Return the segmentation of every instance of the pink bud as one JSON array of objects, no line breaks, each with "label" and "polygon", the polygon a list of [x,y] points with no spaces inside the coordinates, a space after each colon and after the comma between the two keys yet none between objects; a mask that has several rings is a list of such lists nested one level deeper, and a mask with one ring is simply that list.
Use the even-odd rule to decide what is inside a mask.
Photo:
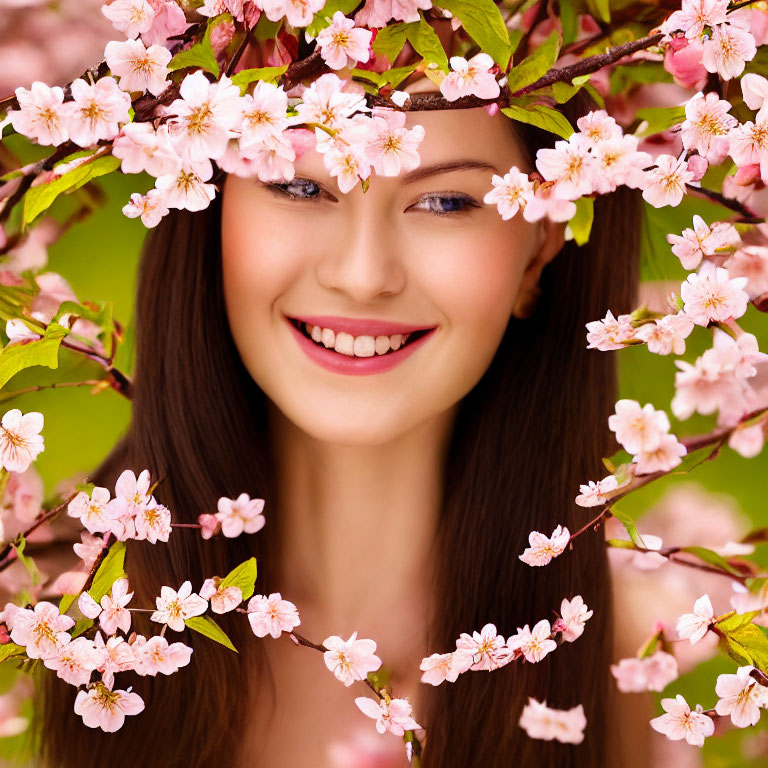
[{"label": "pink bud", "polygon": [[207,514],[201,514],[198,518],[198,522],[201,526],[201,534],[203,539],[210,539],[216,532],[219,525],[219,521],[215,515]]},{"label": "pink bud", "polygon": [[691,40],[687,45],[677,51],[670,49],[667,54],[664,61],[664,67],[673,77],[678,85],[685,88],[701,89],[705,83],[708,74],[702,63],[703,51],[703,43],[699,40]]},{"label": "pink bud", "polygon": [[10,642],[10,635],[5,624],[0,624],[0,645],[6,644]]},{"label": "pink bud", "polygon": [[702,179],[708,169],[709,163],[707,159],[700,155],[696,154],[688,158],[687,164],[688,170],[692,171],[694,175],[692,181],[696,182]]},{"label": "pink bud", "polygon": [[489,116],[493,116],[499,112],[499,107],[498,103],[494,103],[488,104],[485,108]]},{"label": "pink bud", "polygon": [[756,163],[739,167],[734,177],[734,182],[742,186],[751,185],[761,180],[760,165]]},{"label": "pink bud", "polygon": [[682,33],[673,35],[669,43],[670,47],[673,52],[677,52],[687,47],[689,42],[684,33]]}]

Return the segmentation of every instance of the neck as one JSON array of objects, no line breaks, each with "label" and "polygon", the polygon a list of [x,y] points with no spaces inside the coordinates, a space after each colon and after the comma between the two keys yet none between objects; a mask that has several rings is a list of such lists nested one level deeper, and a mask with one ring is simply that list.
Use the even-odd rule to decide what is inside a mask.
[{"label": "neck", "polygon": [[[282,415],[274,406],[270,406],[270,428],[276,460],[279,507],[279,585],[283,598],[295,602],[302,616],[302,628],[316,642],[333,633],[346,637],[357,629],[359,637],[372,637],[383,646],[405,626],[426,630],[432,574],[432,549],[443,493],[444,461],[455,410],[446,413],[387,444],[366,446],[329,444],[307,435]],[[414,636],[413,642],[420,645],[423,638]]]}]

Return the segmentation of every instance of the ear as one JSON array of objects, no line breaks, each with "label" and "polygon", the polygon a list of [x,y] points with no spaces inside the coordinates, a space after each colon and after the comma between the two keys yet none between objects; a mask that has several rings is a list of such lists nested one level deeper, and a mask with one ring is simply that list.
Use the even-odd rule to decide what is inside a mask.
[{"label": "ear", "polygon": [[527,318],[533,314],[540,291],[539,282],[542,270],[561,250],[565,242],[565,223],[555,222],[545,218],[539,223],[538,245],[524,272],[512,310],[512,315],[518,318]]}]

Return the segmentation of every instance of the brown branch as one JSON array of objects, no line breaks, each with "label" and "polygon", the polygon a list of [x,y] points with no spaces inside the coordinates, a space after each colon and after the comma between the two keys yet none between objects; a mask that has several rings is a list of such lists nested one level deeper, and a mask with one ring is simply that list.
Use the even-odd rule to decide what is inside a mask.
[{"label": "brown branch", "polygon": [[742,218],[738,219],[738,223],[753,224],[763,223],[766,219],[763,217],[759,217],[750,209],[737,200],[727,197],[716,191],[696,186],[690,184],[686,184],[687,193],[697,193],[707,198],[716,202],[729,209],[739,213]]},{"label": "brown branch", "polygon": [[56,382],[46,385],[37,385],[28,387],[23,389],[5,393],[0,393],[0,403],[28,393],[40,391],[48,389],[84,386],[96,386],[104,380],[96,379],[89,379],[87,380],[72,382]]}]

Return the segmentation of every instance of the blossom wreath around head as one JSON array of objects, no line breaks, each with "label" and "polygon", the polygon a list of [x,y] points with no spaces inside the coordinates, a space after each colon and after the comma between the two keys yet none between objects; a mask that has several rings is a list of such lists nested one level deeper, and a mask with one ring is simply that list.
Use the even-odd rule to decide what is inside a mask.
[{"label": "blossom wreath around head", "polygon": [[[217,193],[218,171],[282,184],[293,179],[296,156],[314,148],[343,193],[419,166],[423,127],[405,127],[406,112],[481,106],[560,136],[552,148],[539,149],[530,175],[515,167],[490,179],[484,203],[497,206],[500,217],[567,222],[566,236],[581,245],[589,239],[595,197],[624,185],[641,190],[648,210],[680,206],[685,198],[714,202],[722,220],[707,222],[698,214],[665,236],[673,255],[690,274],[661,310],[643,308],[587,323],[587,346],[604,351],[644,344],[652,354],[681,356],[697,325],[713,342],[692,364],[678,358],[671,412],[678,419],[718,413],[714,432],[678,440],[665,412],[632,400],[619,400],[608,424],[622,450],[605,463],[609,475],[581,486],[575,505],[600,508],[575,534],[561,524],[549,536],[534,530],[520,560],[539,568],[573,547],[573,540],[613,518],[622,524],[627,537],[606,540],[609,546],[635,551],[648,567],[669,561],[723,575],[738,585],[730,610],[717,614],[707,594],[674,627],[659,626],[635,656],[612,666],[620,691],[661,690],[679,676],[672,641],[698,642],[710,632],[739,666],[735,674],[719,674],[714,708],[692,710],[682,695],[660,701],[665,713],[650,724],[670,738],[701,746],[722,717],[740,728],[755,724],[768,704],[767,576],[748,556],[768,534],[759,530],[727,550],[663,545],[658,537],[642,534],[616,501],[671,472],[686,472],[728,446],[746,458],[760,454],[768,425],[768,392],[754,382],[768,358],[738,319],[768,309],[768,227],[753,205],[768,181],[768,80],[757,73],[768,43],[768,7],[762,2],[686,0],[672,14],[652,4],[613,3],[464,0],[239,0],[114,0],[101,10],[125,38],[107,43],[103,61],[63,88],[36,82],[1,102],[3,132],[52,151],[3,175],[0,193],[3,265],[0,308],[8,342],[0,355],[0,386],[22,369],[42,365],[55,369],[61,347],[100,363],[105,372],[94,391],[111,387],[130,399],[131,379],[115,362],[125,336],[108,303],[81,303],[55,273],[42,273],[28,255],[58,198],[113,172],[154,176],[154,189],[132,195],[122,211],[153,228],[171,209],[204,210]],[[190,663],[192,648],[165,635],[192,630],[235,649],[213,616],[233,611],[244,614],[257,637],[281,636],[322,653],[327,667],[343,685],[365,684],[373,695],[354,699],[379,730],[403,737],[408,759],[417,766],[426,737],[408,700],[394,697],[372,639],[331,636],[316,644],[298,632],[299,611],[279,593],[255,594],[256,563],[253,557],[222,577],[213,573],[195,592],[191,583],[163,586],[150,618],[161,630],[149,638],[131,631],[131,611],[137,610],[124,569],[127,539],[166,542],[174,528],[197,528],[173,535],[235,536],[257,533],[265,523],[262,499],[224,497],[194,524],[172,522],[172,511],[155,500],[148,470],[123,470],[113,491],[84,482],[46,511],[31,465],[43,449],[43,414],[12,409],[3,415],[0,436],[4,520],[14,535],[0,532],[0,572],[19,564],[29,570],[33,586],[0,612],[0,658],[28,669],[43,666],[77,688],[74,708],[87,726],[113,732],[145,706],[140,696],[115,682],[126,674],[169,675]],[[561,645],[579,639],[592,612],[579,594],[564,598],[553,620],[536,617],[505,639],[492,622],[421,661],[423,683],[438,686],[468,672],[496,670],[513,662],[537,663]],[[74,549],[83,562],[44,593],[35,564],[25,549],[27,537],[65,511],[88,529]],[[529,737],[579,744],[586,724],[583,707],[556,709],[531,697],[518,721]],[[673,80],[692,94],[678,105],[647,108],[629,119],[614,95],[647,82]],[[598,107],[571,124],[556,107],[586,90]],[[433,81],[433,93],[409,93],[398,87],[420,75]],[[442,25],[450,39],[450,56],[436,30]]]}]

